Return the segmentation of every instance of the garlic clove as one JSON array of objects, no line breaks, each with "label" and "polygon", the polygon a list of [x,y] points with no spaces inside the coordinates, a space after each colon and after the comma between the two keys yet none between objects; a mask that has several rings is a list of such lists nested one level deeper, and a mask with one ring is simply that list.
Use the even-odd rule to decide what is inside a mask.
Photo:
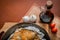
[{"label": "garlic clove", "polygon": [[30,22],[35,22],[37,18],[36,15],[30,15]]},{"label": "garlic clove", "polygon": [[23,22],[29,22],[30,18],[29,20],[29,16],[24,16],[23,18]]}]

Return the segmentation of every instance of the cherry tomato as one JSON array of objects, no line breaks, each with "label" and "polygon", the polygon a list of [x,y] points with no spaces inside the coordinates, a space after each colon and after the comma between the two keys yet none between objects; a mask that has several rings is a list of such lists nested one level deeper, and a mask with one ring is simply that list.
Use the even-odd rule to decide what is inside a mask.
[{"label": "cherry tomato", "polygon": [[54,28],[56,24],[54,23],[55,24],[50,24],[50,27],[53,28]]},{"label": "cherry tomato", "polygon": [[56,33],[57,32],[57,28],[55,26],[52,30],[52,33]]}]

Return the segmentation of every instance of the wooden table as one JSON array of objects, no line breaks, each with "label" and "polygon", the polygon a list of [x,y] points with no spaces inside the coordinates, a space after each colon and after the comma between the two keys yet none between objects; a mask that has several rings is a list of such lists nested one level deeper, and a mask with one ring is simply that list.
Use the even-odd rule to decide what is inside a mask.
[{"label": "wooden table", "polygon": [[[46,30],[49,35],[51,39],[52,40],[59,40],[60,38],[60,22],[59,24],[60,20],[56,17],[54,18],[53,23],[56,23],[56,27],[58,28],[58,32],[55,34],[52,33],[50,27],[49,29],[49,25],[47,24],[46,24],[39,22],[39,15],[41,11],[40,10],[39,6],[35,4],[32,5],[32,6],[26,14],[25,16],[28,15],[29,16],[34,13],[37,17],[37,19],[36,24],[40,26]],[[18,23],[19,23],[23,22],[22,18],[21,21],[17,22],[6,22],[2,29],[1,28],[0,32],[3,31],[5,32],[14,25]]]}]

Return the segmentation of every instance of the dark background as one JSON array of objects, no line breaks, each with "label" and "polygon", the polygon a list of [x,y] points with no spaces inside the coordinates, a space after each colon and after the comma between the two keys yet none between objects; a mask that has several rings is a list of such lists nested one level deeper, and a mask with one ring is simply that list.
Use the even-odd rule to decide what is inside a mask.
[{"label": "dark background", "polygon": [[[0,0],[0,29],[1,29],[5,22],[19,22],[23,15],[24,16],[25,15],[28,10],[29,10],[33,3],[36,3],[40,5],[41,6],[45,5],[45,4],[47,0]],[[60,18],[60,0],[52,0],[54,5],[52,9],[52,11],[56,17]]]}]

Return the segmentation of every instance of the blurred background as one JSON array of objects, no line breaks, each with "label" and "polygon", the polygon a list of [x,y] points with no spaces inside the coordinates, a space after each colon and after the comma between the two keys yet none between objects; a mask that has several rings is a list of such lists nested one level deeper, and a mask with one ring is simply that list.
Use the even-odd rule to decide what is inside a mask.
[{"label": "blurred background", "polygon": [[[0,29],[1,29],[5,22],[19,22],[21,19],[26,13],[30,8],[34,2],[35,3],[36,3],[40,6],[46,5],[45,4],[47,0],[0,0]],[[54,5],[51,11],[53,12],[56,17],[60,18],[60,0],[52,0]]]}]

